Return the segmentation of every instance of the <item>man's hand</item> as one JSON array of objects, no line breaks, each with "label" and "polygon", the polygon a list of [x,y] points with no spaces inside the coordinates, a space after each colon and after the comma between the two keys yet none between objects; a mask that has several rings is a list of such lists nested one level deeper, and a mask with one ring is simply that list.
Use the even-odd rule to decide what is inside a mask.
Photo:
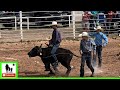
[{"label": "man's hand", "polygon": [[97,56],[95,55],[97,54],[93,54],[93,57]]},{"label": "man's hand", "polygon": [[47,40],[51,40],[51,37],[50,36],[45,39]]},{"label": "man's hand", "polygon": [[107,45],[102,45],[103,48],[107,47],[105,46]]},{"label": "man's hand", "polygon": [[50,45],[48,43],[44,43],[48,46]]},{"label": "man's hand", "polygon": [[93,57],[95,57],[96,56],[96,52],[94,50],[93,52]]},{"label": "man's hand", "polygon": [[53,47],[52,43],[51,45],[50,43],[49,47]]},{"label": "man's hand", "polygon": [[105,46],[102,46],[102,48],[105,48]]},{"label": "man's hand", "polygon": [[82,50],[79,50],[81,55],[83,54]]}]

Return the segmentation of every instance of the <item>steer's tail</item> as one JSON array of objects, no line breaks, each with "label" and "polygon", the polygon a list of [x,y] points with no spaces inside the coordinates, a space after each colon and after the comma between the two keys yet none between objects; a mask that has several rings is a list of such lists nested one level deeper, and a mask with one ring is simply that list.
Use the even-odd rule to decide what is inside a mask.
[{"label": "steer's tail", "polygon": [[55,55],[58,55],[63,54],[61,55],[67,54],[75,56],[75,57],[79,57],[80,59],[80,56],[73,54],[75,53],[69,52],[71,53],[59,53]]}]

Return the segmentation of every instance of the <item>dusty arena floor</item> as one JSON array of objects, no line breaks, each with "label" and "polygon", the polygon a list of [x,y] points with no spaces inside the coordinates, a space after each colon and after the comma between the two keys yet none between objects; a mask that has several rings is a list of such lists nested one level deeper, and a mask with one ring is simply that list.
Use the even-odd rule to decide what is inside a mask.
[{"label": "dusty arena floor", "polygon": [[[27,54],[33,47],[38,45],[43,44],[43,47],[47,47],[46,46],[44,43],[48,41],[37,41],[35,42],[31,42],[7,43],[1,43],[0,46],[0,61],[18,61],[19,71],[19,77],[29,76],[30,77],[38,77],[49,76],[47,71],[44,71],[44,65],[41,60],[40,57],[37,57],[29,58]],[[103,64],[101,68],[99,69],[95,69],[95,77],[120,77],[120,39],[110,39],[109,37],[109,44],[104,48],[103,49]],[[65,48],[70,50],[77,55],[80,56],[79,51],[79,41],[66,40],[62,41],[62,42],[60,47]],[[80,58],[74,57],[73,58],[71,62],[71,66],[73,66],[73,68],[69,76],[72,76],[79,77],[80,72]],[[67,69],[60,64],[59,65],[58,69],[59,67],[60,75],[58,76],[64,76],[66,70]],[[85,75],[86,77],[90,76],[91,73],[87,66],[85,66]]]}]

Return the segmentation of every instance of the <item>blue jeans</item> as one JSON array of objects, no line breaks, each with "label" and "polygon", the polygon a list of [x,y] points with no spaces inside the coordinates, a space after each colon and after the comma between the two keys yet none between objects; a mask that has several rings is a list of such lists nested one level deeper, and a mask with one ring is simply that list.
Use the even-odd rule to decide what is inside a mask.
[{"label": "blue jeans", "polygon": [[55,44],[57,45],[53,45],[51,52],[52,57],[54,58],[54,62],[57,62],[58,61],[56,55],[55,54],[60,45],[61,44]]},{"label": "blue jeans", "polygon": [[85,54],[87,53],[83,53],[81,59],[80,74],[80,77],[83,77],[84,75],[84,70],[85,60],[86,62],[86,63],[88,67],[91,71],[93,74],[94,70],[94,69],[91,64],[91,53]]},{"label": "blue jeans", "polygon": [[97,46],[96,49],[96,54],[98,58],[98,66],[101,67],[102,59],[102,46]]}]

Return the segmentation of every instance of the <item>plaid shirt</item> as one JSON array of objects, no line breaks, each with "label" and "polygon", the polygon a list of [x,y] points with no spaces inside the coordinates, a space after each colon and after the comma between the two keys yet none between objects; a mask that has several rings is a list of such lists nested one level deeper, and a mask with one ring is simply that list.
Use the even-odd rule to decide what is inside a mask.
[{"label": "plaid shirt", "polygon": [[81,49],[83,53],[84,52],[96,51],[96,45],[94,41],[94,40],[91,39],[85,40],[82,39],[80,43],[80,51]]}]

